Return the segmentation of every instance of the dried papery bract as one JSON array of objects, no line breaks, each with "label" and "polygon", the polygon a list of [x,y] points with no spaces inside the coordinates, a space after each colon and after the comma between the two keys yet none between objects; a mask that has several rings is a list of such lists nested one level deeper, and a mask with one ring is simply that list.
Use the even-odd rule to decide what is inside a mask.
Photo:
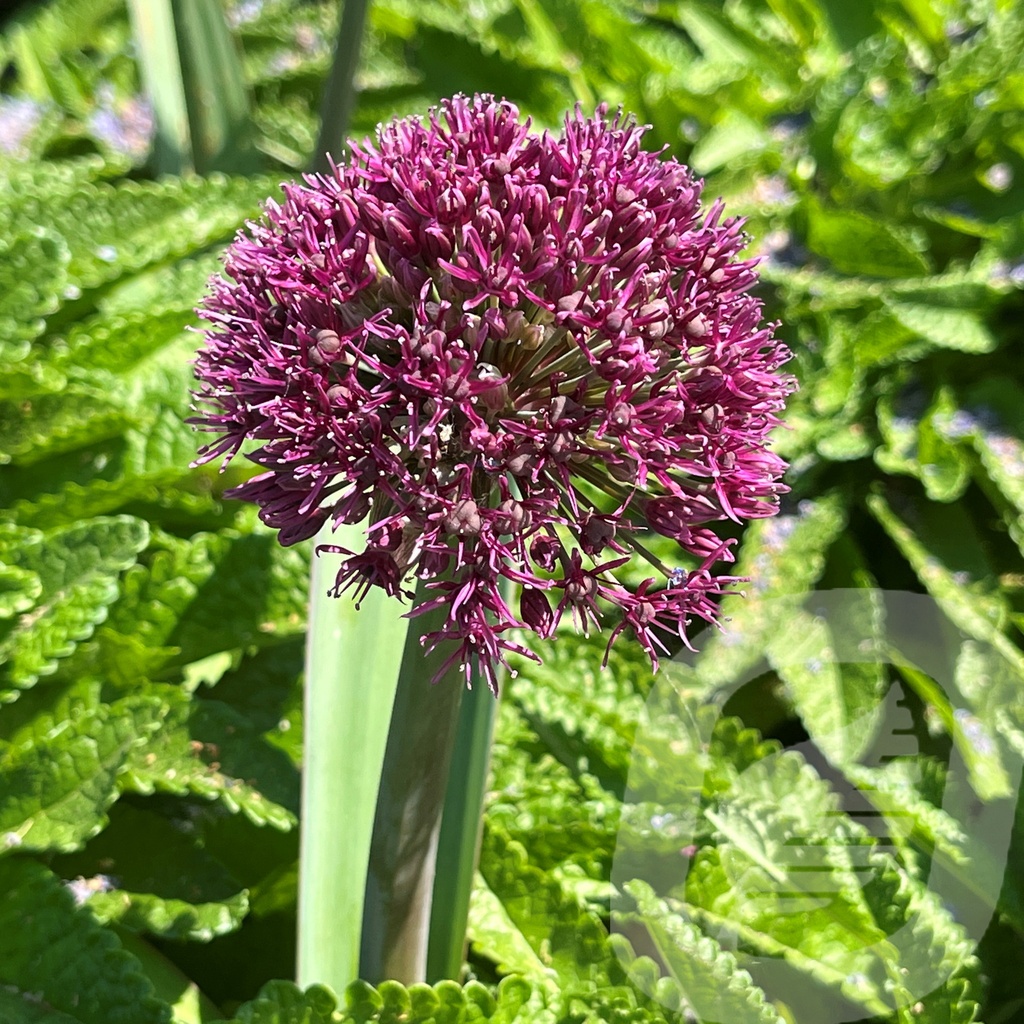
[{"label": "dried papery bract", "polygon": [[[773,514],[784,464],[766,445],[793,382],[778,369],[788,356],[749,290],[757,282],[753,262],[738,258],[745,241],[738,221],[724,219],[721,203],[701,208],[701,185],[683,165],[640,149],[645,129],[620,116],[572,114],[560,134],[533,132],[511,104],[484,96],[446,101],[424,120],[395,120],[330,174],[286,186],[283,204],[274,203],[232,243],[201,314],[210,323],[198,361],[198,425],[219,435],[202,453],[205,460],[234,454],[247,438],[260,442],[247,456],[266,470],[233,493],[255,502],[286,545],[314,536],[323,524],[368,521],[365,550],[344,551],[335,592],[410,594],[415,578],[426,581],[427,597],[412,614],[445,604],[450,609],[444,627],[423,637],[428,646],[454,640],[446,667],[479,668],[493,688],[516,626],[548,636],[566,613],[583,629],[600,626],[613,606],[613,638],[628,626],[657,664],[661,631],[684,637],[689,618],[714,619],[714,597],[735,580],[714,571],[733,557],[709,524]],[[617,582],[615,571],[639,550],[638,535],[649,529],[670,536],[699,561],[689,572],[661,567],[636,591]],[[500,597],[501,577],[526,587],[517,610]]]}]

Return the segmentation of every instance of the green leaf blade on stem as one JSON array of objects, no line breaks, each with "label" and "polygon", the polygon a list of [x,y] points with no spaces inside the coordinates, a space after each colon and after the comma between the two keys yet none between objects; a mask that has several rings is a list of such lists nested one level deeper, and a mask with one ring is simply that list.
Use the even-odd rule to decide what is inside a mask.
[{"label": "green leaf blade on stem", "polygon": [[[457,667],[448,671],[436,683],[432,683],[452,651],[446,643],[425,654],[419,638],[444,626],[449,610],[444,604],[416,617],[407,637],[397,684],[380,781],[367,880],[359,974],[377,984],[390,978],[407,985],[425,981],[427,969],[427,951],[439,836],[463,686]],[[420,584],[415,602],[422,603],[428,594]]]},{"label": "green leaf blade on stem", "polygon": [[169,0],[130,0],[129,5],[135,39],[140,52],[141,69],[155,115],[156,127],[153,161],[158,173],[180,173],[194,169],[187,109],[175,35],[173,10]]},{"label": "green leaf blade on stem", "polygon": [[479,844],[481,817],[497,700],[484,685],[478,685],[462,696],[437,852],[438,871],[434,879],[426,980],[433,982],[444,978],[457,979],[462,968],[470,900]]},{"label": "green leaf blade on stem", "polygon": [[[121,929],[115,929],[126,951],[137,958],[145,975],[154,987],[156,997],[165,1001],[171,1006],[173,1024],[210,1024],[222,1017],[218,1007],[170,960],[154,947],[134,933]],[[59,1024],[58,1020],[51,1024]]]},{"label": "green leaf blade on stem", "polygon": [[[429,982],[459,978],[464,961],[468,920],[481,839],[482,816],[498,705],[498,701],[477,673],[472,689],[462,695],[458,717],[437,850],[438,871],[434,881],[428,943],[426,977]],[[513,585],[503,580],[502,595],[507,604],[511,602]]]},{"label": "green leaf blade on stem", "polygon": [[341,161],[346,147],[346,133],[356,103],[355,76],[359,63],[359,58],[369,0],[343,0],[341,17],[334,55],[321,106],[321,122],[314,158],[314,171],[325,174],[330,172],[330,157]]},{"label": "green leaf blade on stem", "polygon": [[[315,556],[311,576],[309,626],[306,669],[305,727],[306,755],[303,780],[297,980],[302,987],[323,983],[340,992],[358,976],[365,882],[381,771],[399,670],[408,627],[397,601],[373,588],[357,611],[351,599],[327,596],[333,580],[331,562]],[[333,533],[326,527],[319,540],[346,546],[357,544],[361,528],[353,525]]]}]

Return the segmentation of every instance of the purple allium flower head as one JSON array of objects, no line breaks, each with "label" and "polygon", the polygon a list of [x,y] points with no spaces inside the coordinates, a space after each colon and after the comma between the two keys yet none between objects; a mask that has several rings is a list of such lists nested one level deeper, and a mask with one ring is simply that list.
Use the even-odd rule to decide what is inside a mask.
[{"label": "purple allium flower head", "polygon": [[[311,537],[325,524],[368,522],[364,551],[322,545],[345,556],[333,591],[363,597],[373,585],[407,597],[412,579],[423,580],[427,594],[410,614],[447,606],[447,622],[424,643],[454,641],[446,667],[478,664],[493,690],[497,664],[518,647],[509,632],[520,626],[549,636],[564,614],[585,630],[618,608],[613,638],[628,626],[656,664],[661,630],[683,638],[690,616],[714,620],[717,596],[737,578],[711,572],[733,555],[708,524],[772,515],[784,466],[765,440],[794,384],[778,370],[789,354],[762,319],[753,262],[737,258],[745,242],[739,221],[723,220],[721,203],[701,209],[701,185],[683,165],[640,149],[644,129],[619,116],[569,116],[560,135],[533,133],[508,103],[481,96],[448,100],[425,120],[395,120],[330,174],[290,185],[230,247],[201,314],[211,324],[197,361],[199,426],[220,436],[202,450],[202,460],[234,455],[248,438],[260,442],[247,456],[266,470],[232,493],[257,503],[285,545]],[[649,529],[673,538],[697,559],[695,571],[664,570],[632,592],[613,573],[641,548],[638,534]],[[517,614],[501,597],[501,577],[523,586]]]}]

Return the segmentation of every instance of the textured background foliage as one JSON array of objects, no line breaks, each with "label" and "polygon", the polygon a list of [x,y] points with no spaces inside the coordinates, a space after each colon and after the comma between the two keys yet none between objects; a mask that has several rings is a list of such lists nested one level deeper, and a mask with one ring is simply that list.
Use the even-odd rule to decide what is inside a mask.
[{"label": "textured background foliage", "polygon": [[[265,173],[248,178],[152,179],[144,164],[150,128],[120,0],[29,2],[0,25],[0,876],[0,1018],[21,1024],[235,1019],[259,1024],[340,1021],[654,1021],[687,1019],[679,992],[716,992],[729,1021],[817,1021],[815,1010],[761,984],[755,958],[783,957],[822,993],[840,994],[863,1019],[958,1022],[1016,1020],[1024,906],[1019,825],[993,923],[977,948],[924,884],[932,857],[941,856],[969,878],[986,851],[942,805],[944,764],[959,750],[978,801],[1009,799],[1024,749],[1024,362],[1020,325],[1024,307],[1024,11],[1008,0],[647,0],[377,0],[370,13],[354,132],[462,89],[497,92],[549,126],[577,101],[621,103],[749,221],[769,311],[794,351],[802,385],[776,443],[793,465],[784,514],[743,534],[740,564],[756,583],[726,608],[741,641],[708,640],[694,666],[671,668],[695,725],[693,749],[650,728],[644,705],[653,683],[641,652],[622,648],[600,673],[602,642],[559,638],[511,684],[500,714],[465,986],[298,991],[284,981],[293,971],[302,659],[308,550],[282,549],[249,510],[220,497],[240,471],[189,470],[196,443],[187,427],[193,311],[223,243],[280,181],[308,164],[335,22],[335,3],[244,0],[227,9],[244,49]],[[818,587],[873,586],[928,594],[975,645],[960,668],[958,707],[914,672],[793,665],[792,598]],[[829,904],[795,917],[774,898],[753,909],[738,904],[734,880],[769,865],[789,878],[781,844],[795,830],[821,845],[862,843],[873,858],[870,886],[842,874]],[[866,770],[835,729],[877,709],[899,683],[922,754]],[[907,925],[947,980],[894,1016],[885,1008],[909,963],[897,949],[847,972],[859,946]],[[900,843],[883,849],[834,803],[844,781],[894,794],[909,823]],[[668,792],[693,793],[692,763],[699,763],[697,848],[683,886],[659,892],[649,881],[681,855]],[[622,936],[608,937],[616,837],[651,868],[616,884],[632,901],[627,935],[648,959],[626,972]],[[767,651],[768,667],[718,714],[707,710]],[[674,776],[645,792],[630,775],[647,760]]]}]

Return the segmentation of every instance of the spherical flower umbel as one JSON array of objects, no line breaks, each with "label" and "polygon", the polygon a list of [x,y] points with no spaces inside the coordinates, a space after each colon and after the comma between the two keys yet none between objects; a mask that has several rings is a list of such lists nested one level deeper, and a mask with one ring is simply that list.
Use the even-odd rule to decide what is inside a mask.
[{"label": "spherical flower umbel", "polygon": [[[510,632],[519,626],[548,637],[566,613],[584,630],[616,613],[612,639],[629,627],[657,666],[660,630],[685,638],[689,618],[715,619],[716,596],[736,580],[711,571],[733,556],[708,524],[773,515],[784,465],[766,443],[793,382],[778,369],[788,357],[750,291],[756,280],[753,261],[737,258],[745,243],[740,221],[724,219],[720,202],[700,208],[701,183],[681,164],[641,150],[643,128],[620,116],[569,116],[560,135],[532,132],[512,104],[479,95],[448,100],[426,118],[394,121],[329,174],[290,185],[232,244],[200,314],[210,323],[196,365],[199,426],[220,435],[202,450],[203,460],[234,455],[248,438],[260,444],[246,456],[266,470],[232,493],[259,504],[261,516],[287,545],[315,535],[325,523],[367,523],[365,550],[320,546],[344,555],[334,591],[363,597],[373,585],[408,597],[417,578],[424,590],[411,615],[446,606],[445,626],[423,638],[428,647],[452,640],[447,666],[478,667],[494,690],[496,666],[517,646]],[[618,583],[614,571],[644,549],[639,535],[650,529],[674,539],[697,559],[691,572],[662,566],[636,590]],[[521,585],[518,613],[502,598],[501,578]]]}]

